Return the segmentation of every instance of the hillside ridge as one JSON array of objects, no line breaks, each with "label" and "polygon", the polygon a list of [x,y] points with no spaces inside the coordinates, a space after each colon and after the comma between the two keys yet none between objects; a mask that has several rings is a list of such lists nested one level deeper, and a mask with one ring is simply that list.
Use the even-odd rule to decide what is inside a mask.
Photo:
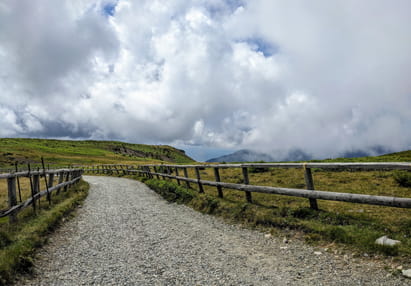
[{"label": "hillside ridge", "polygon": [[13,166],[16,162],[20,165],[35,164],[39,164],[41,156],[49,164],[58,166],[83,164],[87,165],[96,164],[127,164],[146,163],[150,162],[157,163],[165,162],[182,163],[189,163],[195,161],[184,153],[185,151],[166,145],[156,145],[136,144],[117,141],[77,140],[42,139],[34,138],[0,138],[0,167],[7,168]]}]

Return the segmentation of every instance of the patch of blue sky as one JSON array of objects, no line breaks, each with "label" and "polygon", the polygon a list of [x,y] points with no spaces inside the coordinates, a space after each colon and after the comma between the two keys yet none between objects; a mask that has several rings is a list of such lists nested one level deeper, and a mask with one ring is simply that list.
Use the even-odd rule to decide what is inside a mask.
[{"label": "patch of blue sky", "polygon": [[279,52],[279,48],[278,46],[263,39],[259,37],[251,37],[238,41],[241,42],[246,42],[253,50],[257,52],[261,52],[265,57],[269,57]]},{"label": "patch of blue sky", "polygon": [[205,7],[209,14],[212,18],[218,17],[225,14],[230,14],[240,7],[245,5],[244,0],[224,0],[222,4],[218,5],[214,4],[205,4]]},{"label": "patch of blue sky", "polygon": [[108,2],[102,6],[102,11],[105,16],[114,16],[115,14],[115,10],[118,3],[118,1],[114,1],[110,2]]}]

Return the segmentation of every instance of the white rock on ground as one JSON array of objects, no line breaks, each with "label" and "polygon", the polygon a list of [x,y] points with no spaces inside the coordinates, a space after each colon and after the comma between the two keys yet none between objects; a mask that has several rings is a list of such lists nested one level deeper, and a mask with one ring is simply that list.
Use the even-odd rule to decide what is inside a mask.
[{"label": "white rock on ground", "polygon": [[376,239],[375,243],[379,245],[388,246],[394,246],[401,243],[399,240],[395,240],[391,239],[386,236],[383,236],[377,239]]},{"label": "white rock on ground", "polygon": [[411,269],[406,269],[408,270],[402,270],[402,275],[408,278],[411,278]]}]

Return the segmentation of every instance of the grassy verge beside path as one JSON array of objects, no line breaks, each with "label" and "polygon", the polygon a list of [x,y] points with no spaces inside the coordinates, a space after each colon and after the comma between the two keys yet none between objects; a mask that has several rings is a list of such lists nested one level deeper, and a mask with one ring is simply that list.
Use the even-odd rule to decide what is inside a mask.
[{"label": "grassy verge beside path", "polygon": [[7,217],[0,220],[0,285],[9,285],[18,274],[29,273],[32,268],[35,251],[47,241],[48,236],[60,223],[64,218],[68,217],[77,206],[87,197],[89,186],[85,181],[80,181],[80,183],[74,186],[68,192],[62,192],[58,195],[53,196],[53,201],[51,207],[44,202],[41,210],[34,216],[31,208],[23,211],[19,216],[19,222],[14,225],[9,225]]}]

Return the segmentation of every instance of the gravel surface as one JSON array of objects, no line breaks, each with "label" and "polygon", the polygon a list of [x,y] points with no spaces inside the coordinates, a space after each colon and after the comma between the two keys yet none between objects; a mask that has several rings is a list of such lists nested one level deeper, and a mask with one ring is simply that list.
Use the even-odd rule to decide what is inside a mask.
[{"label": "gravel surface", "polygon": [[169,204],[142,183],[127,179],[108,177],[94,177],[88,176],[84,178],[91,184],[89,196],[75,218],[64,224],[50,239],[50,243],[41,250],[35,263],[35,273],[33,278],[23,278],[16,284],[21,285],[409,285],[410,280],[400,277],[394,277],[370,260],[362,260],[348,256],[338,256],[307,245],[299,241],[284,242],[282,238],[269,237],[260,232],[243,229],[239,227],[226,224],[217,218],[199,213],[183,205]]}]

